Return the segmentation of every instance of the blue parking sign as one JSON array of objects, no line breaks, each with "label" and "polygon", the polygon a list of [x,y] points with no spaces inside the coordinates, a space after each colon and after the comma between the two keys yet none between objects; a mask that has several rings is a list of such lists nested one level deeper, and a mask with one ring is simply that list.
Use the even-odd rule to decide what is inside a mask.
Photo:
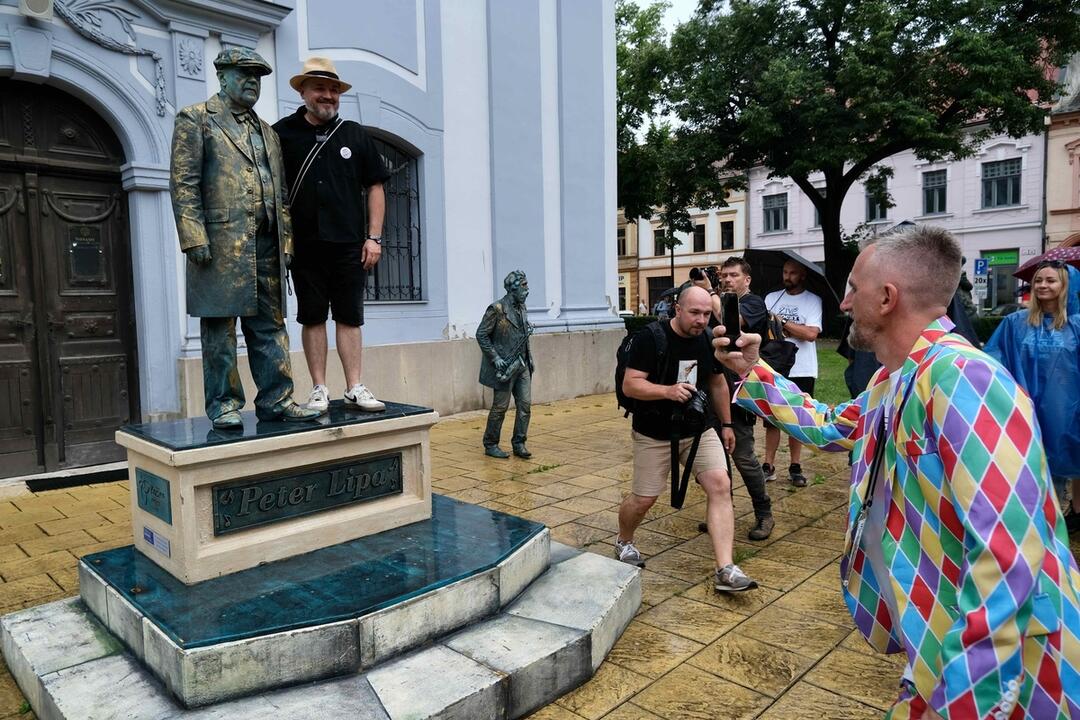
[{"label": "blue parking sign", "polygon": [[978,258],[974,260],[974,275],[987,275],[989,267],[989,259],[985,258]]}]

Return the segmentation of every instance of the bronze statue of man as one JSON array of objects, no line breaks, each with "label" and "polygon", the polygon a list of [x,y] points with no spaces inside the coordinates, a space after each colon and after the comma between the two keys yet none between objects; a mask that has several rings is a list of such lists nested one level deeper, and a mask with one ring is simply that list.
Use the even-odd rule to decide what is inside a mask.
[{"label": "bronze statue of man", "polygon": [[534,328],[528,323],[525,303],[529,290],[525,273],[518,269],[509,273],[504,280],[505,295],[499,300],[489,305],[476,332],[476,339],[483,353],[479,378],[480,383],[495,390],[483,440],[486,455],[497,458],[510,457],[499,445],[502,424],[512,395],[516,406],[516,413],[512,438],[512,450],[516,456],[524,458],[532,457],[526,446],[527,434],[531,411],[531,377],[534,367],[529,345],[529,338]]},{"label": "bronze statue of man", "polygon": [[281,151],[275,132],[252,111],[261,91],[261,77],[273,72],[267,62],[250,48],[224,49],[214,61],[221,91],[206,101],[182,109],[176,116],[172,146],[170,189],[180,245],[188,260],[186,279],[187,314],[200,318],[205,408],[216,429],[242,428],[240,410],[246,403],[237,368],[235,327],[238,316],[247,345],[249,362],[258,391],[255,404],[259,420],[307,421],[323,414],[300,407],[293,399],[289,345],[284,319],[284,274],[292,255],[292,243]]}]

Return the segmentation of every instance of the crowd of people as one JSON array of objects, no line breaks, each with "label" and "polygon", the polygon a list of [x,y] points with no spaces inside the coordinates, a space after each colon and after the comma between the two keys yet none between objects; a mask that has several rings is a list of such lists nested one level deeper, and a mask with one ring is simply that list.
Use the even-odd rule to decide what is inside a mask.
[{"label": "crowd of people", "polygon": [[[674,296],[669,317],[629,338],[621,392],[633,400],[633,489],[620,505],[616,558],[644,567],[646,559],[634,544],[634,529],[665,489],[669,469],[675,498],[679,463],[694,473],[706,496],[706,523],[716,558],[715,589],[720,592],[747,592],[758,586],[731,559],[734,529],[727,450],[751,495],[756,521],[749,539],[765,540],[774,528],[765,482],[776,477],[772,467],[781,430],[791,437],[790,483],[805,485],[796,452],[803,444],[851,454],[852,482],[840,587],[855,624],[871,646],[882,652],[905,652],[908,659],[890,717],[934,720],[943,717],[1080,717],[1080,571],[1067,543],[1080,514],[1080,272],[1056,260],[1040,264],[1033,279],[1031,307],[1005,318],[982,351],[950,319],[957,303],[962,263],[958,242],[942,229],[919,227],[873,239],[859,252],[841,308],[851,321],[845,339],[852,352],[871,355],[874,365],[853,399],[833,407],[812,398],[822,304],[804,288],[806,270],[793,261],[784,267],[784,288],[762,298],[750,292],[751,268],[742,258],[731,257],[721,268],[695,269]],[[762,340],[772,319],[800,349],[788,378],[760,359]],[[729,333],[723,322],[723,292],[737,295],[740,333]],[[684,420],[699,393],[711,401],[711,419],[702,426]],[[766,419],[766,463],[754,456],[754,416]],[[711,339],[713,355],[702,354]]]}]

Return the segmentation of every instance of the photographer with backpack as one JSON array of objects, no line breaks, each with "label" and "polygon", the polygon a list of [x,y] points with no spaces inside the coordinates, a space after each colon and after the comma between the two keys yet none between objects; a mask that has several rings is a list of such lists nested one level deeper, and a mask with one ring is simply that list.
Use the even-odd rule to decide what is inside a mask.
[{"label": "photographer with backpack", "polygon": [[[715,587],[717,591],[738,592],[758,587],[733,561],[734,517],[729,476],[726,470],[725,447],[732,450],[736,440],[731,428],[730,401],[727,383],[714,364],[707,328],[712,311],[709,292],[690,284],[678,294],[672,320],[652,324],[628,339],[619,350],[617,376],[619,403],[634,415],[632,436],[634,471],[631,492],[619,507],[619,532],[614,552],[619,560],[644,567],[643,557],[633,543],[634,532],[665,487],[670,472],[675,486],[674,459],[692,471],[706,494],[706,517],[716,562]],[[721,418],[724,445],[712,426],[714,408]],[[681,507],[680,488],[673,487],[673,505]]]}]

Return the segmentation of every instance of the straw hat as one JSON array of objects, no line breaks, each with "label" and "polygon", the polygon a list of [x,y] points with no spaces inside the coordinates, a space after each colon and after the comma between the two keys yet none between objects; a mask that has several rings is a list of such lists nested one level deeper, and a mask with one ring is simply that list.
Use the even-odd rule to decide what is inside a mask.
[{"label": "straw hat", "polygon": [[332,61],[328,58],[318,57],[311,57],[304,62],[301,74],[293,76],[290,80],[290,85],[299,92],[304,81],[310,79],[328,79],[338,82],[341,93],[347,92],[353,85],[341,80]]}]

